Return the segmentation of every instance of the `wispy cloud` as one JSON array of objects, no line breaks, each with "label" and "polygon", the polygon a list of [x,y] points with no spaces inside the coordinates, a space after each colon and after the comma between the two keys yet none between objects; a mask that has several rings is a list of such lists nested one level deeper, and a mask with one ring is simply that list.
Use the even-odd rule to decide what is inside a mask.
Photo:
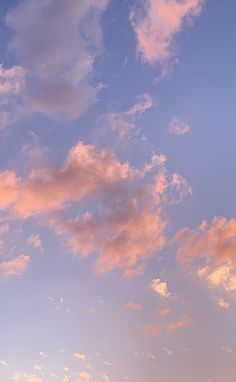
[{"label": "wispy cloud", "polygon": [[180,119],[176,117],[174,117],[171,121],[168,127],[168,133],[178,135],[182,135],[187,134],[190,130],[190,125],[186,123]]},{"label": "wispy cloud", "polygon": [[18,276],[22,275],[25,272],[29,265],[30,261],[30,260],[29,256],[21,255],[17,257],[17,258],[0,263],[0,272],[2,272],[5,277]]}]

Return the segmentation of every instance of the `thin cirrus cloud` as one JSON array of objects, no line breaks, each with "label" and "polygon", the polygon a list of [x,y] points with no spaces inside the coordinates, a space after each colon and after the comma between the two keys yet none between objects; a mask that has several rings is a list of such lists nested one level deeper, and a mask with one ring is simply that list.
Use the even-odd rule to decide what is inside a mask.
[{"label": "thin cirrus cloud", "polygon": [[[59,166],[53,169],[45,168],[33,169],[26,179],[19,178],[16,173],[8,171],[0,172],[0,206],[14,219],[20,218],[25,219],[35,215],[50,214],[46,220],[57,235],[64,235],[67,239],[68,248],[75,254],[82,256],[87,256],[95,253],[99,254],[95,264],[95,273],[102,274],[117,268],[123,269],[123,276],[127,279],[131,278],[138,274],[143,273],[145,261],[156,252],[162,249],[166,242],[165,231],[167,224],[167,219],[165,215],[165,208],[174,198],[178,199],[180,194],[182,201],[183,194],[188,195],[188,189],[182,177],[176,174],[169,174],[165,166],[166,158],[162,155],[153,154],[151,160],[140,169],[135,168],[127,162],[121,163],[110,150],[98,150],[93,146],[78,142],[69,152],[64,162]],[[63,212],[73,205],[87,200],[91,201],[92,205],[105,207],[86,212],[78,217],[64,218]]]},{"label": "thin cirrus cloud", "polygon": [[169,60],[172,54],[172,46],[173,40],[176,34],[181,31],[185,24],[190,22],[201,13],[203,0],[186,0],[182,1],[170,0],[144,0],[141,9],[137,8],[133,8],[130,15],[130,20],[136,36],[137,45],[137,49],[143,61],[150,64],[160,63]]},{"label": "thin cirrus cloud", "polygon": [[206,280],[209,285],[219,288],[221,288],[234,295],[236,291],[236,262],[235,258],[236,250],[236,220],[232,219],[228,220],[222,217],[217,217],[212,220],[210,227],[205,220],[200,225],[198,229],[193,229],[185,228],[176,233],[176,239],[178,244],[177,259],[191,269],[192,267],[197,268],[196,272],[200,278]]},{"label": "thin cirrus cloud", "polygon": [[16,7],[7,14],[6,21],[13,33],[10,48],[15,53],[26,73],[27,87],[23,95],[24,105],[24,112],[34,112],[46,114],[61,121],[72,121],[84,112],[95,99],[98,90],[96,86],[91,85],[91,79],[93,72],[93,67],[96,57],[101,53],[103,46],[102,31],[100,22],[101,16],[107,5],[108,0],[69,0],[65,2],[61,0],[54,0],[50,2],[44,0],[37,2],[30,0],[23,0]]}]

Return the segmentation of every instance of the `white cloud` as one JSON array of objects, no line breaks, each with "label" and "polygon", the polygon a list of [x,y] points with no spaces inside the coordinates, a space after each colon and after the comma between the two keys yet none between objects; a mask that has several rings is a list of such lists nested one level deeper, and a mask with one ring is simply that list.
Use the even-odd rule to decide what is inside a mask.
[{"label": "white cloud", "polygon": [[169,298],[171,297],[171,293],[169,292],[168,287],[166,282],[163,282],[159,279],[153,279],[150,284],[150,288],[156,293],[162,296],[162,297]]}]

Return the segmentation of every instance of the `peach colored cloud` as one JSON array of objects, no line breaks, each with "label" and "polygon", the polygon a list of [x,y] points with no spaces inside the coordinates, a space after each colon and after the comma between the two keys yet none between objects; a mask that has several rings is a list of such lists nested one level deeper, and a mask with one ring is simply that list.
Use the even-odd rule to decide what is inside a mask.
[{"label": "peach colored cloud", "polygon": [[161,296],[165,298],[170,298],[171,296],[171,294],[169,290],[166,282],[163,282],[159,279],[153,279],[150,284],[150,289]]},{"label": "peach colored cloud", "polygon": [[125,310],[126,309],[129,310],[137,311],[141,309],[141,305],[137,303],[133,302],[130,302],[124,305]]},{"label": "peach colored cloud", "polygon": [[225,217],[217,217],[212,220],[211,224],[208,228],[206,220],[200,224],[199,228],[195,230],[193,229],[185,228],[179,231],[176,235],[176,239],[179,244],[179,248],[177,252],[177,258],[181,261],[190,261],[195,259],[193,258],[200,258],[207,259],[216,263],[217,264],[223,264],[225,260],[230,260],[235,263],[236,255],[236,219],[227,220]]},{"label": "peach colored cloud", "polygon": [[191,269],[193,266],[199,277],[207,281],[208,284],[215,287],[221,288],[230,293],[235,292],[236,288],[236,219],[232,219],[228,220],[222,217],[217,217],[212,220],[210,227],[205,220],[200,225],[198,229],[191,229],[185,228],[176,233],[176,239],[178,244],[177,259]]},{"label": "peach colored cloud", "polygon": [[17,258],[0,263],[0,272],[2,272],[5,277],[18,276],[22,275],[25,272],[29,265],[30,261],[30,260],[29,256],[21,255],[17,257]]},{"label": "peach colored cloud", "polygon": [[[188,194],[187,182],[178,174],[169,174],[165,166],[166,158],[162,155],[153,154],[152,159],[139,170],[128,163],[121,163],[110,150],[98,150],[93,146],[79,142],[69,152],[64,162],[60,165],[53,169],[43,168],[32,170],[26,179],[19,178],[15,173],[8,171],[0,173],[0,207],[8,212],[14,218],[26,218],[37,215],[50,214],[46,219],[57,235],[65,235],[68,239],[68,246],[73,253],[82,256],[99,253],[94,267],[99,275],[120,267],[124,273],[124,278],[128,279],[137,274],[142,273],[145,261],[164,247],[166,241],[165,232],[167,221],[165,214],[166,205]],[[83,206],[89,201],[89,206],[93,206],[92,210],[73,218],[64,218],[62,213],[72,206],[80,205],[83,200]]]},{"label": "peach colored cloud", "polygon": [[137,45],[137,49],[143,61],[151,64],[168,60],[172,54],[172,43],[175,36],[183,27],[187,23],[191,21],[200,14],[202,7],[203,0],[185,0],[181,1],[173,0],[144,0],[142,9],[134,8],[130,14],[130,18],[136,37]]},{"label": "peach colored cloud", "polygon": [[155,312],[156,314],[161,316],[164,317],[168,316],[172,314],[172,310],[169,308],[162,308],[164,309],[156,310]]},{"label": "peach colored cloud", "polygon": [[101,194],[112,192],[113,187],[116,187],[119,193],[119,187],[132,180],[132,171],[127,163],[122,164],[118,162],[112,152],[108,151],[98,151],[93,147],[80,142],[71,149],[64,163],[60,166],[52,171],[48,168],[37,169],[31,172],[28,178],[24,181],[17,177],[15,173],[8,171],[0,172],[0,204],[1,208],[9,208],[18,216],[24,218],[37,214],[65,207],[67,203],[74,201],[79,201],[86,196],[93,193]]},{"label": "peach colored cloud", "polygon": [[179,321],[169,323],[167,327],[169,331],[170,330],[174,330],[183,328],[191,324],[192,323],[192,319],[186,314],[181,317]]},{"label": "peach colored cloud", "polygon": [[159,336],[162,332],[162,330],[160,326],[156,324],[151,324],[144,327],[144,333],[149,337],[155,337]]}]

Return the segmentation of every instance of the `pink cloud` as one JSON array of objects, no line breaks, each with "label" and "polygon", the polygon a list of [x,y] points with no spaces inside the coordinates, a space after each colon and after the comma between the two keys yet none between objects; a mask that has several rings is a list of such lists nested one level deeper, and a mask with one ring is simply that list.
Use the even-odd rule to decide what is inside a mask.
[{"label": "pink cloud", "polygon": [[189,261],[199,258],[207,259],[216,263],[217,264],[222,264],[226,260],[232,260],[235,264],[236,254],[236,219],[227,220],[226,218],[221,217],[217,217],[212,220],[211,226],[207,227],[207,222],[203,220],[198,229],[194,230],[194,229],[185,228],[179,231],[176,235],[176,239],[179,244],[179,248],[177,254],[177,258],[181,261]]},{"label": "pink cloud", "polygon": [[141,309],[141,305],[137,303],[133,302],[130,302],[124,305],[125,310],[126,309],[129,310],[137,311]]},{"label": "pink cloud", "polygon": [[2,272],[5,277],[18,276],[22,275],[25,272],[29,265],[30,261],[30,260],[29,256],[21,255],[17,257],[17,258],[0,263],[0,271]]},{"label": "pink cloud", "polygon": [[170,322],[167,327],[168,329],[172,331],[173,330],[181,329],[191,324],[192,323],[192,319],[186,314],[180,318],[180,320],[174,322]]},{"label": "pink cloud", "polygon": [[178,260],[187,266],[187,269],[194,270],[199,277],[204,280],[212,287],[220,288],[232,294],[236,293],[236,219],[227,220],[226,218],[221,217],[217,217],[212,220],[211,225],[208,226],[206,221],[203,221],[197,229],[193,229],[185,228],[176,233],[176,239],[178,244],[177,257]]},{"label": "pink cloud", "polygon": [[203,0],[185,0],[181,1],[171,0],[143,0],[143,7],[141,10],[133,9],[130,16],[131,23],[134,29],[136,37],[138,51],[143,61],[151,64],[168,60],[171,56],[172,52],[172,43],[175,35],[183,28],[184,24],[191,21],[200,14],[202,7]]},{"label": "pink cloud", "polygon": [[[10,213],[13,218],[27,218],[37,215],[47,214],[46,224],[50,224],[57,235],[66,236],[68,248],[75,254],[81,256],[87,256],[95,253],[99,254],[95,263],[95,270],[98,275],[118,268],[122,269],[124,278],[129,279],[143,272],[145,263],[148,259],[163,248],[166,242],[165,231],[167,224],[165,213],[166,205],[178,199],[186,187],[186,181],[176,174],[168,174],[165,164],[166,158],[162,155],[153,154],[151,161],[138,170],[126,162],[122,164],[110,150],[98,150],[93,146],[78,142],[69,152],[64,162],[55,168],[43,168],[32,170],[26,179],[19,179],[15,173],[7,171],[0,173],[0,205],[2,209]],[[94,206],[92,210],[74,218],[63,218],[63,211],[73,206],[79,205],[82,201]]]}]

